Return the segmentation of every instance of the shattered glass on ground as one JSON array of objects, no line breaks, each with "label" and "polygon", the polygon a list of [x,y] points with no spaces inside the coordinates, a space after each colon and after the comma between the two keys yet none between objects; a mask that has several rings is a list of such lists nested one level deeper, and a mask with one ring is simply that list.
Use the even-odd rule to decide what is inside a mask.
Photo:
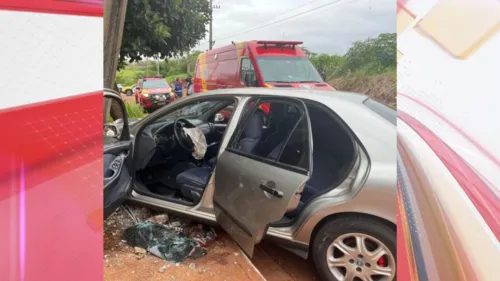
[{"label": "shattered glass on ground", "polygon": [[152,254],[165,260],[177,263],[182,262],[188,258],[192,259],[196,259],[206,255],[206,247],[215,240],[216,234],[214,230],[203,225],[199,224],[193,224],[178,218],[169,219],[168,215],[164,214],[155,216],[128,228],[124,231],[122,237],[128,244],[145,249]]}]

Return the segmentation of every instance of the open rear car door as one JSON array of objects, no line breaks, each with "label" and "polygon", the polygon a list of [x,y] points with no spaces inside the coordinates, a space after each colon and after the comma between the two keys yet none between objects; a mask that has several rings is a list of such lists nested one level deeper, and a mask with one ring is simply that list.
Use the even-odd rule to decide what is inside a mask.
[{"label": "open rear car door", "polygon": [[[285,140],[276,159],[272,160],[241,152],[233,145],[237,140],[239,134],[252,111],[241,118],[230,142],[217,161],[215,171],[215,181],[214,208],[217,221],[228,234],[235,240],[248,256],[252,257],[255,245],[261,241],[271,223],[279,221],[287,211],[295,209],[298,205],[302,191],[312,172],[312,142],[311,127],[306,106],[301,100],[287,98],[279,98],[280,102],[284,101],[300,108],[302,115],[290,134]],[[302,164],[297,166],[280,163],[281,157],[293,149],[293,153],[297,152],[301,153]],[[298,124],[302,124],[301,138],[303,142],[298,151],[297,147],[292,148],[289,144],[291,137],[298,129]],[[262,104],[267,101],[261,99],[257,104]],[[258,107],[256,102],[253,111]]]},{"label": "open rear car door", "polygon": [[103,195],[104,199],[104,220],[110,215],[126,200],[131,191],[132,183],[132,177],[130,172],[132,167],[132,148],[133,142],[130,135],[127,114],[124,102],[121,98],[120,94],[112,90],[104,89],[104,99],[111,99],[114,105],[119,105],[122,111],[123,119],[121,123],[123,128],[107,125],[104,126],[103,172],[104,184],[104,191]]}]

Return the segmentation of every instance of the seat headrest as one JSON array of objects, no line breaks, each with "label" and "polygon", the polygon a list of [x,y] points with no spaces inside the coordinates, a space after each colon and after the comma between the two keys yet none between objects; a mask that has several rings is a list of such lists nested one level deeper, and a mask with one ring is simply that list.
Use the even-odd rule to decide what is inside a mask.
[{"label": "seat headrest", "polygon": [[263,113],[259,111],[255,111],[249,118],[242,133],[242,137],[245,138],[252,138],[256,139],[261,137],[264,123]]}]

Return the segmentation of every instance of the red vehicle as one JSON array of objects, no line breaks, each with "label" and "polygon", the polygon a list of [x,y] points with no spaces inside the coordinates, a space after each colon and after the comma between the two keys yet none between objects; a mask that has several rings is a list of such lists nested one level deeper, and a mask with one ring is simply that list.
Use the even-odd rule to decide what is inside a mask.
[{"label": "red vehicle", "polygon": [[314,89],[325,90],[335,90],[332,86],[328,85],[312,64],[304,51],[298,46],[303,42],[295,41],[248,41],[214,49],[199,55],[196,62],[194,82],[194,92],[198,93],[210,90],[225,88],[256,87],[281,87]]},{"label": "red vehicle", "polygon": [[143,107],[145,111],[150,112],[154,111],[154,110],[172,102],[175,101],[175,96],[171,91],[170,85],[166,82],[164,78],[160,76],[156,76],[154,77],[147,77],[138,80],[137,85],[134,91],[135,101]]}]

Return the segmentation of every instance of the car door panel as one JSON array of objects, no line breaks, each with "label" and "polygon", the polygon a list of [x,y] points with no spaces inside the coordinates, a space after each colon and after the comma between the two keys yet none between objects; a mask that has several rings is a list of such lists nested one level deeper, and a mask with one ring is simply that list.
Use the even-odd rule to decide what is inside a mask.
[{"label": "car door panel", "polygon": [[[271,165],[228,151],[224,151],[218,160],[215,180],[216,186],[214,201],[217,219],[219,223],[235,240],[249,256],[253,256],[253,246],[260,241],[269,224],[280,220],[287,211],[296,207],[300,198],[300,192],[309,176]],[[267,183],[274,183],[274,187],[263,188]],[[274,195],[268,189],[272,189],[278,194]],[[290,206],[291,201],[296,202],[295,206]],[[230,214],[242,214],[237,217]]]},{"label": "car door panel", "polygon": [[[312,165],[307,169],[298,168],[238,151],[229,146],[220,154],[216,165],[215,176],[214,208],[217,221],[226,232],[235,240],[248,256],[253,256],[254,245],[260,242],[265,234],[269,225],[274,222],[279,221],[285,213],[296,208],[300,199],[300,195],[312,171]],[[312,145],[309,145],[308,155],[312,155]],[[308,142],[312,144],[312,137],[309,132]],[[308,111],[302,103],[306,116]]]},{"label": "car door panel", "polygon": [[125,201],[129,193],[132,180],[132,177],[129,171],[131,151],[131,143],[129,140],[127,144],[115,145],[108,150],[105,148],[103,155],[103,180],[104,192],[103,196],[104,200],[104,217],[106,218],[119,206]]},{"label": "car door panel", "polygon": [[[115,211],[128,197],[131,191],[132,181],[132,176],[130,172],[132,169],[132,153],[133,141],[130,136],[128,119],[125,105],[119,93],[105,88],[104,93],[104,99],[111,99],[110,103],[114,101],[118,103],[122,112],[123,120],[123,126],[120,133],[113,137],[109,136],[104,136],[103,160],[103,196],[104,220]],[[104,127],[106,128],[106,123]]]}]

